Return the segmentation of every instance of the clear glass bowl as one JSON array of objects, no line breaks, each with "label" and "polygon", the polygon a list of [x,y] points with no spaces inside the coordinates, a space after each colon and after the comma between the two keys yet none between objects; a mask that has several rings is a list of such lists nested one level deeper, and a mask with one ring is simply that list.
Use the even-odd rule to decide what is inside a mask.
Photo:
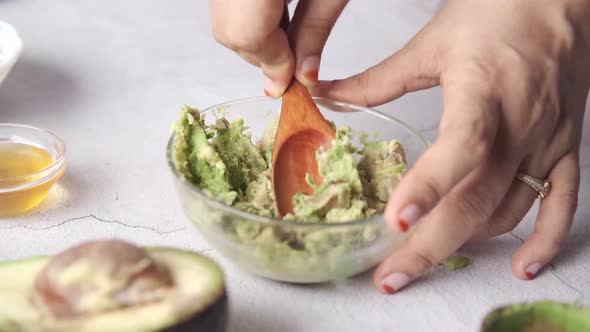
[{"label": "clear glass bowl", "polygon": [[[216,250],[243,269],[257,275],[280,281],[300,283],[324,282],[347,278],[372,268],[405,239],[407,235],[392,233],[381,214],[367,219],[341,223],[323,224],[278,220],[250,214],[228,206],[205,194],[178,173],[172,159],[172,149],[175,138],[172,134],[167,147],[167,157],[181,205],[186,215]],[[350,126],[356,133],[375,133],[380,140],[398,139],[404,147],[410,168],[429,144],[418,132],[402,122],[380,112],[364,107],[316,98],[316,102],[324,116],[339,126]],[[231,121],[241,116],[251,132],[253,141],[258,141],[271,124],[280,116],[281,100],[264,97],[257,97],[228,102],[205,109],[207,123],[211,123],[222,114]],[[290,246],[289,239],[304,239],[305,249]],[[256,241],[249,240],[248,234],[253,232],[259,235]],[[355,135],[354,145],[360,146],[359,135]]]},{"label": "clear glass bowl", "polygon": [[[65,158],[66,148],[63,140],[53,133],[44,129],[26,125],[18,124],[0,123],[0,152],[8,146],[21,145],[42,151],[50,155],[53,162],[42,168],[27,174],[5,177],[0,174],[0,218],[20,215],[32,209],[44,200],[55,183],[65,172],[66,164]],[[19,154],[30,155],[35,153],[28,149],[24,151],[19,149]],[[29,168],[33,165],[18,165]],[[3,165],[0,165],[1,170]]]}]

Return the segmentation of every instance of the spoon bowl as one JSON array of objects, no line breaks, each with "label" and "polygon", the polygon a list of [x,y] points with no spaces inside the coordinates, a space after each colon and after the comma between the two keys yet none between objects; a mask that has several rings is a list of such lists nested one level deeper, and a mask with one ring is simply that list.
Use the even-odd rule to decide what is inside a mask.
[{"label": "spoon bowl", "polygon": [[279,213],[283,216],[293,211],[293,196],[300,191],[307,194],[312,194],[312,189],[306,180],[307,173],[311,176],[315,183],[320,184],[322,180],[318,170],[316,152],[321,146],[329,148],[335,136],[335,132],[329,122],[323,117],[306,87],[294,79],[283,96],[282,109],[273,150],[272,164],[272,179]]}]

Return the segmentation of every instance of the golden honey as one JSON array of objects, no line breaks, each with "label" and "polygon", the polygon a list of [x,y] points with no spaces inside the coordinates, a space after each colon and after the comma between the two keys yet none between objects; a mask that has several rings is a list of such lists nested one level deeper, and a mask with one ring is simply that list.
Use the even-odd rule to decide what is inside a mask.
[{"label": "golden honey", "polygon": [[[38,147],[24,143],[8,142],[0,142],[0,217],[7,216],[12,216],[24,213],[36,206],[45,199],[50,189],[61,174],[54,175],[45,181],[38,181],[41,179],[48,176],[48,172],[41,172],[52,164],[55,160],[48,151]],[[33,183],[37,181],[41,183]]]}]

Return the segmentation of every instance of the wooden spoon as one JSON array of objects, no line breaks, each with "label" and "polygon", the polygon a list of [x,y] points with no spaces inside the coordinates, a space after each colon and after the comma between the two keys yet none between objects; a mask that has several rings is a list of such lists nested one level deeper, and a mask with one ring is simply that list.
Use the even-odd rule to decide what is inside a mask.
[{"label": "wooden spoon", "polygon": [[[311,194],[313,190],[306,181],[306,175],[309,173],[316,184],[320,184],[322,180],[318,170],[316,151],[323,146],[329,148],[335,136],[334,130],[320,112],[307,88],[294,78],[282,98],[282,108],[273,149],[272,164],[272,180],[279,213],[282,216],[293,212],[293,196],[299,192]],[[286,31],[289,21],[289,15],[286,7],[280,26]]]}]

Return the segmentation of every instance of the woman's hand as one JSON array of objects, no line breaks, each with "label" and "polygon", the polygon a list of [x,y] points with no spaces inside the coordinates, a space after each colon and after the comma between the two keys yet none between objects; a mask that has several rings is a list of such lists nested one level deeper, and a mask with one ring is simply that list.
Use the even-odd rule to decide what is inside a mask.
[{"label": "woman's hand", "polygon": [[579,185],[579,150],[585,104],[590,84],[590,1],[565,1],[451,0],[401,51],[366,71],[347,79],[320,83],[314,93],[336,99],[371,106],[391,101],[409,92],[441,85],[444,90],[444,111],[440,124],[440,135],[393,192],[386,210],[386,219],[395,231],[403,232],[421,220],[405,245],[381,263],[374,276],[375,286],[387,293],[393,293],[414,280],[469,241],[493,237],[513,230],[528,211],[535,200],[536,191],[514,178],[518,170],[539,179],[549,179],[553,189],[542,202],[533,233],[513,256],[512,271],[519,279],[532,279],[558,252],[570,228],[576,208]]},{"label": "woman's hand", "polygon": [[265,77],[264,90],[267,95],[278,97],[282,95],[294,75],[304,84],[311,87],[317,83],[321,54],[325,43],[333,26],[348,0],[300,0],[289,28],[288,36],[279,26],[286,0],[210,0],[210,12],[213,34],[217,41],[236,52],[249,63],[261,67]]}]

